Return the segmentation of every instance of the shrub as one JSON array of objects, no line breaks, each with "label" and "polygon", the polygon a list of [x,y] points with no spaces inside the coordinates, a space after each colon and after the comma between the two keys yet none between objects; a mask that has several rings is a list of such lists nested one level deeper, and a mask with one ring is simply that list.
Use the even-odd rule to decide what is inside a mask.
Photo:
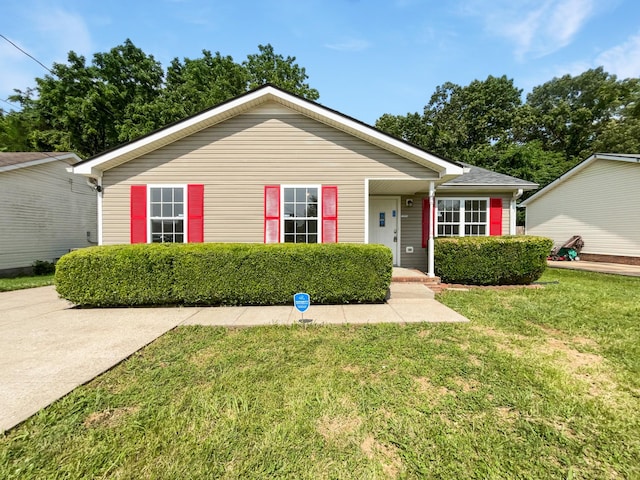
[{"label": "shrub", "polygon": [[174,303],[175,299],[172,294],[173,278],[172,263],[173,265],[172,244],[152,244],[151,245],[101,246],[84,248],[66,254],[58,260],[54,279],[59,295],[77,305],[100,306],[124,306],[168,304]]},{"label": "shrub", "polygon": [[55,264],[48,261],[37,260],[32,264],[33,274],[37,276],[48,275],[53,274],[55,270]]},{"label": "shrub", "polygon": [[78,305],[91,306],[122,306],[176,304],[199,305],[271,305],[292,303],[293,294],[302,291],[310,294],[312,302],[317,304],[372,303],[384,301],[391,281],[392,257],[389,248],[377,245],[333,244],[322,245],[290,244],[142,244],[131,245],[92,247],[72,252],[59,259],[55,279],[59,295]]},{"label": "shrub", "polygon": [[546,269],[546,259],[553,245],[552,240],[544,237],[522,236],[504,236],[500,237],[481,237],[437,238],[434,246],[435,264],[436,274],[441,278],[443,282],[481,285],[520,284],[528,284],[538,279]]}]

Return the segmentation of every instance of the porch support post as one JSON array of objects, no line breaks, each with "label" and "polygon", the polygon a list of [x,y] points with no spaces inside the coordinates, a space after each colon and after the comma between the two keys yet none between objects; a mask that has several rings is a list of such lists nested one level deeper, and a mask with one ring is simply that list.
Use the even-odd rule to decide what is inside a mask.
[{"label": "porch support post", "polygon": [[510,228],[509,235],[516,235],[516,219],[517,215],[516,202],[518,198],[522,195],[523,191],[524,190],[520,189],[512,193],[512,197],[510,203]]},{"label": "porch support post", "polygon": [[97,191],[97,245],[103,245],[103,200],[102,177],[101,172],[97,180],[97,186],[100,187]]},{"label": "porch support post", "polygon": [[435,277],[434,264],[434,221],[435,219],[433,214],[434,210],[435,202],[435,183],[431,180],[429,187],[429,217],[428,240],[427,244],[428,250],[428,268],[427,277]]}]

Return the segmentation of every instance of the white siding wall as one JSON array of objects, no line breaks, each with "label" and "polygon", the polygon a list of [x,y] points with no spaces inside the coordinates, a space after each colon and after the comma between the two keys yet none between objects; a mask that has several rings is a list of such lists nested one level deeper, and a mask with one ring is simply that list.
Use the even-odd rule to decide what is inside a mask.
[{"label": "white siding wall", "polygon": [[97,242],[97,212],[95,191],[88,186],[84,178],[66,172],[67,163],[60,161],[54,161],[49,163],[2,172],[0,172],[0,270],[7,269],[29,267],[36,260],[53,261],[73,248],[89,246],[86,232],[90,232],[91,241]]},{"label": "white siding wall", "polygon": [[527,234],[545,236],[553,239],[556,245],[561,245],[574,235],[582,235],[585,245],[582,251],[589,254],[629,256],[640,257],[640,164],[619,161],[597,160],[526,207],[527,223],[526,228]]},{"label": "white siding wall", "polygon": [[126,243],[130,242],[130,186],[137,184],[162,183],[203,183],[205,187],[205,242],[263,242],[263,216],[264,186],[275,184],[321,184],[338,186],[338,238],[340,242],[364,242],[365,178],[424,178],[433,176],[433,172],[413,162],[275,104],[268,104],[258,109],[209,128],[105,172],[103,179],[103,244]]}]

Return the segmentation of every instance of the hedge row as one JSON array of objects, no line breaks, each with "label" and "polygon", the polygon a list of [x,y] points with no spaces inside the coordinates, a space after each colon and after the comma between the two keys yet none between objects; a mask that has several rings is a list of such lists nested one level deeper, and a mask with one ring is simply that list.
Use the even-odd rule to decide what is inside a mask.
[{"label": "hedge row", "polygon": [[503,236],[501,237],[478,237],[438,238],[434,245],[435,273],[446,283],[456,283],[478,285],[507,285],[528,284],[540,278],[546,267],[546,259],[553,245],[552,240],[544,237],[524,236]]},{"label": "hedge row", "polygon": [[309,292],[313,304],[375,303],[384,301],[391,281],[392,267],[392,255],[388,248],[376,245],[334,244],[206,244],[146,244],[91,247],[74,251],[60,258],[56,265],[55,283],[60,296],[79,306],[127,306],[183,304],[188,305],[267,305],[290,304],[296,292]]}]

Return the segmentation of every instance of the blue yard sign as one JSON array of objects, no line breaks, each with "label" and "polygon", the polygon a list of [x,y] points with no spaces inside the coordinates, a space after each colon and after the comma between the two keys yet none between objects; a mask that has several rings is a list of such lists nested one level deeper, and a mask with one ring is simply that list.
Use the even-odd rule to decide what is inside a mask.
[{"label": "blue yard sign", "polygon": [[299,312],[303,313],[309,308],[310,304],[310,298],[309,294],[305,293],[298,293],[294,295],[294,306]]}]

